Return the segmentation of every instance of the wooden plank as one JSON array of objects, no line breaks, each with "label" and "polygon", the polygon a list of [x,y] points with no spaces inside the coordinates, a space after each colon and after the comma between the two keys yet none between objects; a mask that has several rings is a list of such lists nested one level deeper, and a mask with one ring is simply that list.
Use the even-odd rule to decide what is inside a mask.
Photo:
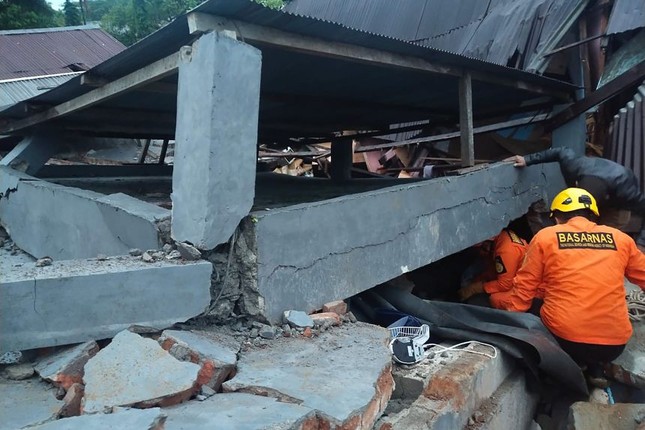
[{"label": "wooden plank", "polygon": [[[461,131],[456,131],[437,135],[415,138],[402,141],[366,146],[356,147],[355,152],[367,152],[379,150],[386,148],[396,147],[421,143],[428,143],[460,137]],[[548,117],[548,114],[541,114],[535,116],[513,120],[473,128],[473,134],[478,134],[502,130],[519,126],[536,123],[543,121]]]},{"label": "wooden plank", "polygon": [[[199,34],[211,31],[235,31],[240,39],[251,44],[261,44],[277,46],[294,51],[343,59],[347,61],[370,63],[388,67],[402,68],[459,77],[464,73],[461,68],[432,62],[424,59],[375,49],[296,34],[212,15],[198,12],[192,12],[187,15],[189,34]],[[548,86],[515,79],[501,78],[490,73],[472,71],[472,78],[479,81],[517,88],[541,94],[549,95],[565,100],[570,98],[569,91]]]},{"label": "wooden plank", "polygon": [[108,83],[73,99],[26,118],[7,122],[5,126],[0,128],[3,133],[10,133],[30,127],[48,120],[61,117],[105,101],[126,92],[163,78],[176,72],[180,53],[175,53],[114,81]]},{"label": "wooden plank", "polygon": [[459,84],[460,129],[461,155],[463,166],[474,166],[474,144],[473,123],[472,100],[472,80],[470,75],[467,71],[460,79]]}]

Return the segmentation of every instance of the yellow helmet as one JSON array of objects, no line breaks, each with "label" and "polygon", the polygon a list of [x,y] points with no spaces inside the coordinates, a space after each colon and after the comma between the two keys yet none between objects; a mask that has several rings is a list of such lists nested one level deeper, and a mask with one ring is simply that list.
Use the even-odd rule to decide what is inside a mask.
[{"label": "yellow helmet", "polygon": [[581,188],[573,188],[568,188],[562,191],[553,199],[550,210],[552,215],[554,211],[570,212],[582,209],[589,209],[597,216],[599,216],[598,206],[594,197],[587,191]]}]

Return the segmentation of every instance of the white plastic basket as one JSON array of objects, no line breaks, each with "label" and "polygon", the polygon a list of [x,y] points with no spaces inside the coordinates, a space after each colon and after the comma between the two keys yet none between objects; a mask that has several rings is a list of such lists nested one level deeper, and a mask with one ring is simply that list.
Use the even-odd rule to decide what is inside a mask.
[{"label": "white plastic basket", "polygon": [[429,326],[424,324],[420,327],[412,327],[408,326],[394,327],[389,328],[390,334],[392,338],[398,338],[405,337],[414,338],[419,336],[422,337],[429,336]]}]

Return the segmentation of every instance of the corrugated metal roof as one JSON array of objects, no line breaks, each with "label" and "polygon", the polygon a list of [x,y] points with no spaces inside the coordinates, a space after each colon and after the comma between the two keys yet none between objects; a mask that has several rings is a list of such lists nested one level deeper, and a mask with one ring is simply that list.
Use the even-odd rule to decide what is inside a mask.
[{"label": "corrugated metal roof", "polygon": [[614,120],[610,125],[608,141],[609,145],[605,145],[605,157],[617,162],[632,169],[639,181],[641,189],[645,191],[645,83],[637,89],[636,94],[632,100],[614,116]]},{"label": "corrugated metal roof", "polygon": [[[47,29],[15,30],[0,32],[0,80],[58,74],[88,69],[97,65],[109,58],[124,50],[126,47],[96,25]],[[79,67],[71,66],[75,64]]]},{"label": "corrugated metal roof", "polygon": [[639,28],[645,27],[645,5],[643,0],[615,0],[608,23],[606,34],[613,34],[620,33]]},{"label": "corrugated metal roof", "polygon": [[[255,44],[262,52],[262,67],[260,113],[260,134],[266,136],[280,127],[283,133],[306,129],[311,133],[370,128],[351,128],[356,127],[382,127],[391,124],[432,119],[437,112],[440,117],[458,118],[458,77],[399,68],[377,67],[372,64],[301,52],[263,44]],[[510,110],[539,96],[524,85],[535,84],[557,91],[571,92],[573,88],[566,83],[380,35],[355,30],[322,20],[304,17],[265,8],[250,0],[210,0],[197,7],[197,11],[329,42],[338,42],[423,59],[436,64],[480,72],[499,79],[523,83],[516,88],[479,80],[473,81],[473,104],[476,116]],[[196,37],[189,34],[185,14],[158,31],[87,72],[111,81],[176,52],[181,46],[190,44]],[[108,127],[110,122],[135,120],[136,112],[173,114],[176,109],[176,93],[156,93],[136,90],[102,102],[98,105],[55,121],[77,124],[93,120],[87,112],[93,109],[129,109],[131,116],[114,115],[101,117],[101,126]],[[91,87],[80,85],[80,78],[76,77],[57,88],[28,101],[34,104],[57,105],[90,91]],[[0,112],[0,118],[24,118],[29,113],[19,104]],[[167,83],[177,83],[176,75],[163,79]],[[239,38],[244,41],[244,31],[239,31]],[[174,128],[174,120],[167,127]]]},{"label": "corrugated metal roof", "polygon": [[394,2],[390,0],[293,0],[284,7],[290,12],[332,21],[351,27],[410,41],[416,41],[431,47],[502,65],[516,66],[508,63],[518,52],[517,67],[531,71],[540,71],[542,67],[542,55],[553,48],[586,5],[588,0],[402,0]]},{"label": "corrugated metal roof", "polygon": [[46,76],[14,79],[5,81],[0,81],[0,108],[14,104],[20,101],[28,99],[41,94],[54,88],[83,72],[72,72],[59,75]]}]

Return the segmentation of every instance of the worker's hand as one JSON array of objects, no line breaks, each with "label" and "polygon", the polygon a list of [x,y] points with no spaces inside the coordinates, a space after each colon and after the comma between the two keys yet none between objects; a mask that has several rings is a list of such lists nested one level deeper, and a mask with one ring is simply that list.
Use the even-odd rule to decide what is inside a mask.
[{"label": "worker's hand", "polygon": [[526,166],[526,162],[523,156],[515,155],[516,156],[509,157],[503,160],[503,161],[508,162],[513,162],[515,167],[524,167]]},{"label": "worker's hand", "polygon": [[483,285],[483,281],[475,281],[467,286],[462,288],[457,291],[459,297],[461,301],[465,301],[474,295],[479,294],[484,292]]}]

